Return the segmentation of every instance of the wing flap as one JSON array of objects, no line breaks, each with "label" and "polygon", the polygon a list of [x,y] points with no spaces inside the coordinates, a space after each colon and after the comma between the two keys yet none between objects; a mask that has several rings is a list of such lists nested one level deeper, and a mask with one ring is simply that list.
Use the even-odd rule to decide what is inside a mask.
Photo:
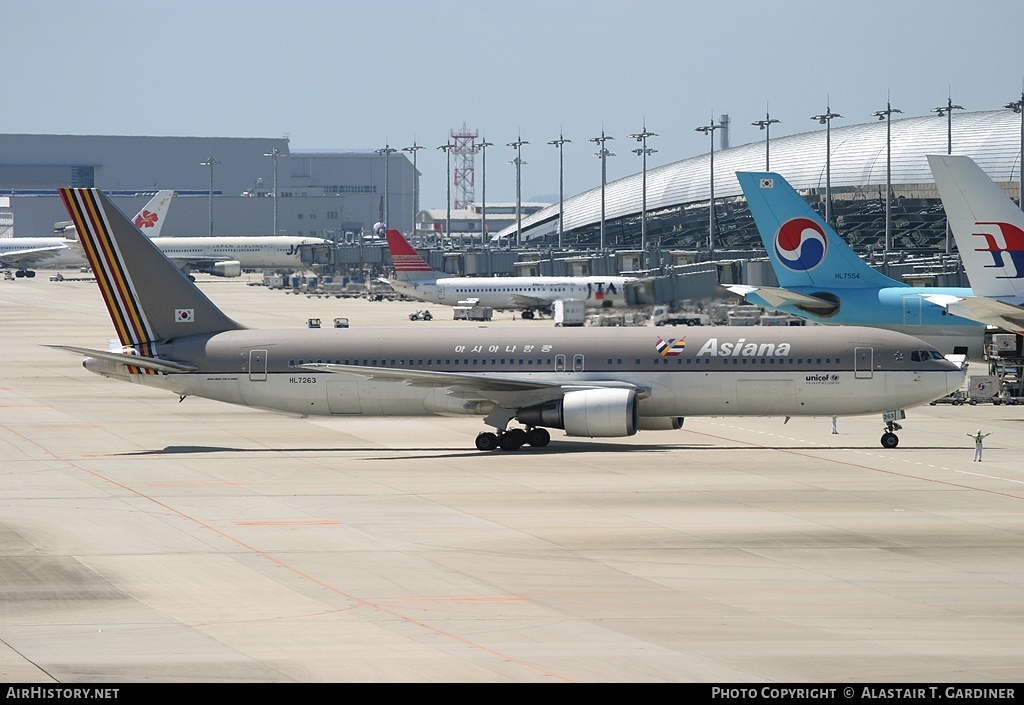
[{"label": "wing flap", "polygon": [[623,388],[636,390],[640,398],[648,397],[652,391],[648,388],[617,380],[591,380],[566,384],[560,382],[530,378],[501,377],[484,373],[459,373],[323,363],[312,363],[296,366],[301,369],[342,374],[358,375],[369,379],[405,383],[409,385],[451,390],[452,394],[469,398],[481,398],[505,405],[513,397],[528,397],[532,404],[538,399],[554,399],[572,391],[605,388]]}]

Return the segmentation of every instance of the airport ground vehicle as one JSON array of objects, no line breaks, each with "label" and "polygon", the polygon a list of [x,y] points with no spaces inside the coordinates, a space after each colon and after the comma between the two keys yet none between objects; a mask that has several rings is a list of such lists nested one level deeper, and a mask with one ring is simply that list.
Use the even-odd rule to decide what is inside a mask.
[{"label": "airport ground vehicle", "polygon": [[662,306],[657,306],[652,310],[651,319],[655,326],[673,325],[700,326],[711,325],[710,317],[706,314],[695,312],[671,312],[668,307]]}]

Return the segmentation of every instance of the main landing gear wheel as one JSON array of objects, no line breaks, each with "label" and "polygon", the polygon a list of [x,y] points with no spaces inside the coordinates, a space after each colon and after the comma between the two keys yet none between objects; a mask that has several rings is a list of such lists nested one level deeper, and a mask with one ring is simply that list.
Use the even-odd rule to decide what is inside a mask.
[{"label": "main landing gear wheel", "polygon": [[499,446],[499,439],[496,433],[489,432],[481,432],[476,438],[475,444],[477,449],[483,451],[493,451]]},{"label": "main landing gear wheel", "polygon": [[533,428],[528,431],[526,435],[526,442],[533,447],[544,447],[548,445],[550,441],[550,434],[545,428]]},{"label": "main landing gear wheel", "polygon": [[515,428],[507,431],[499,436],[499,445],[502,450],[518,450],[523,446],[527,439],[527,435],[525,430],[520,428]]},{"label": "main landing gear wheel", "polygon": [[887,432],[882,435],[881,440],[881,445],[885,448],[891,449],[897,447],[899,442],[899,438],[895,433]]},{"label": "main landing gear wheel", "polygon": [[491,432],[480,432],[476,438],[475,443],[477,449],[483,451],[492,451],[498,449],[509,451],[519,450],[522,446],[528,444],[534,447],[543,447],[548,445],[550,441],[550,433],[545,428],[533,428],[529,430],[521,428],[513,428],[498,434]]}]

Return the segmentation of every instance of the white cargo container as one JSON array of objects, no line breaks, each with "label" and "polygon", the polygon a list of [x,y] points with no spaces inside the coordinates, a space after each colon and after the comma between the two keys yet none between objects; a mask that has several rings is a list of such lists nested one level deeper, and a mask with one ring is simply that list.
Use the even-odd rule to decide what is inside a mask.
[{"label": "white cargo container", "polygon": [[574,300],[555,300],[553,308],[553,315],[556,326],[583,326],[586,321],[586,307],[584,301]]}]

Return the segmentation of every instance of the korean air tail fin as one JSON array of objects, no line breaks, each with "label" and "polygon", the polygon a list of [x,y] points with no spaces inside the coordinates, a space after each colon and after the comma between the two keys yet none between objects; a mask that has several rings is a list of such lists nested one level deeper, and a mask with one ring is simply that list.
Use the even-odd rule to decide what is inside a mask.
[{"label": "korean air tail fin", "polygon": [[927,155],[949,224],[975,296],[986,297],[1024,297],[1024,214],[999,186],[969,157],[957,155]]},{"label": "korean air tail fin", "polygon": [[93,271],[122,346],[133,349],[134,353],[147,358],[156,358],[156,343],[173,338],[245,328],[228,317],[210,301],[182,271],[154,244],[98,189],[78,188],[61,188],[60,194],[79,235],[79,241]]},{"label": "korean air tail fin", "polygon": [[387,229],[386,236],[388,246],[395,266],[397,279],[407,281],[434,281],[443,273],[434,270],[397,230]]},{"label": "korean air tail fin", "polygon": [[823,289],[889,287],[905,285],[882,274],[865,263],[779,174],[771,172],[737,172],[738,179],[781,287],[815,287]]}]

